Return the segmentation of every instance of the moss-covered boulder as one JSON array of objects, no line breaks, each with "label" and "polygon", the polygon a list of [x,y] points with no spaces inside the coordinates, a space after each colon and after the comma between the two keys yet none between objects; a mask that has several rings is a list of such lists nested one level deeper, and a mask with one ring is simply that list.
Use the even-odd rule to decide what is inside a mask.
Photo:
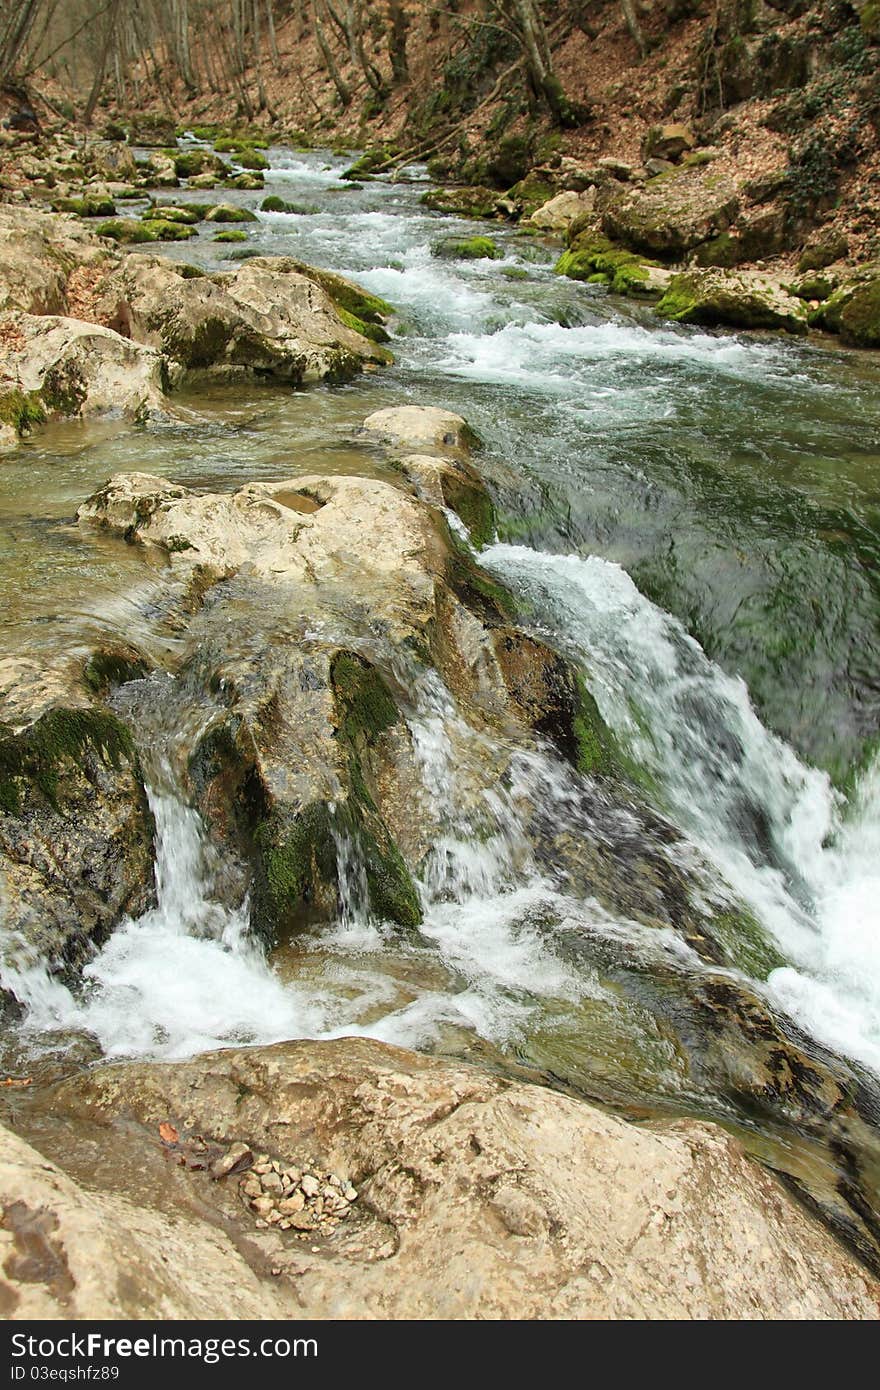
[{"label": "moss-covered boulder", "polygon": [[514,203],[522,216],[527,217],[534,213],[554,197],[559,191],[559,185],[551,181],[543,174],[534,171],[509,188],[505,201]]},{"label": "moss-covered boulder", "polygon": [[790,333],[799,334],[807,332],[807,318],[804,304],[769,276],[754,272],[713,269],[693,269],[674,276],[657,307],[658,314],[675,322],[708,326],[727,326],[750,329],[781,329]]},{"label": "moss-covered boulder", "polygon": [[204,220],[211,222],[231,224],[257,222],[258,218],[250,209],[226,204],[221,204],[211,208]]},{"label": "moss-covered boulder", "polygon": [[197,234],[194,227],[184,222],[166,220],[158,216],[147,219],[119,218],[102,223],[96,229],[97,233],[114,241],[125,244],[144,244],[160,241],[178,241],[187,240]]},{"label": "moss-covered boulder", "polygon": [[86,195],[82,197],[67,197],[56,200],[53,204],[53,211],[73,214],[80,217],[114,217],[116,213],[116,207],[112,198],[107,197]]},{"label": "moss-covered boulder", "polygon": [[168,147],[174,144],[176,136],[176,127],[172,118],[164,115],[141,113],[128,120],[128,144],[149,147]]},{"label": "moss-covered boulder", "polygon": [[157,204],[146,209],[142,215],[143,220],[150,221],[162,221],[191,226],[197,224],[201,219],[198,205],[180,206]]},{"label": "moss-covered boulder", "polygon": [[242,191],[258,191],[264,187],[265,180],[262,172],[246,170],[226,178],[223,183],[226,188]]},{"label": "moss-covered boulder", "polygon": [[253,256],[235,270],[208,276],[189,266],[133,252],[97,286],[102,317],[132,340],[160,346],[167,357],[184,368],[223,372],[252,373],[302,385],[320,380],[345,381],[356,375],[366,362],[387,363],[391,354],[374,340],[380,336],[382,303],[335,275],[326,279],[336,293],[361,309],[365,319],[344,309],[325,286],[325,272],[314,271],[291,259]]},{"label": "moss-covered boulder", "polygon": [[240,243],[247,242],[248,238],[248,234],[240,230],[230,229],[214,234],[213,241],[224,244],[233,243]]},{"label": "moss-covered boulder", "polygon": [[600,235],[585,233],[577,237],[556,263],[555,272],[573,279],[607,285],[614,293],[643,298],[658,298],[663,291],[664,274],[657,264],[615,245]]},{"label": "moss-covered boulder", "polygon": [[79,706],[49,708],[18,733],[0,723],[0,887],[4,901],[4,929],[20,939],[23,965],[38,957],[58,967],[78,966],[124,916],[141,914],[154,902],[152,823],[139,760],[129,729],[108,710]]},{"label": "moss-covered boulder", "polygon": [[868,348],[880,348],[880,275],[877,278],[857,288],[850,294],[839,313],[839,333],[844,342],[855,347]]},{"label": "moss-covered boulder", "polygon": [[488,187],[455,187],[430,190],[422,196],[422,203],[432,210],[474,219],[489,219],[497,216],[499,194]]},{"label": "moss-covered boulder", "polygon": [[276,195],[270,195],[262,200],[260,207],[261,211],[297,215],[310,215],[319,212],[317,206],[289,202]]},{"label": "moss-covered boulder", "polygon": [[457,260],[500,259],[504,254],[489,237],[476,236],[467,238],[452,237],[445,238],[432,249],[432,255],[441,259]]},{"label": "moss-covered boulder", "polygon": [[608,183],[600,190],[597,205],[603,232],[614,241],[633,251],[674,260],[729,229],[740,209],[736,185],[728,176],[715,172],[712,165],[703,168],[677,169],[649,180],[644,185]]}]

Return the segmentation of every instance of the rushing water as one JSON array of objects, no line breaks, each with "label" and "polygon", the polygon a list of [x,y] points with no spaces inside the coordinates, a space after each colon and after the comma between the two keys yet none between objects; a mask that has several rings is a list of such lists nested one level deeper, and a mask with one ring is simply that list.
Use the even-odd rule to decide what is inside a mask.
[{"label": "rushing water", "polygon": [[[525,619],[573,658],[656,806],[684,836],[671,853],[692,873],[709,905],[745,904],[774,948],[773,968],[753,988],[819,1042],[880,1073],[880,771],[872,752],[879,724],[880,366],[875,359],[776,339],[714,334],[660,325],[649,310],[552,276],[553,250],[511,228],[490,229],[505,253],[499,261],[453,262],[431,255],[441,239],[475,227],[431,214],[418,203],[424,182],[339,185],[343,161],[275,149],[266,187],[305,208],[300,214],[260,214],[244,250],[288,254],[350,275],[397,306],[394,368],[339,390],[196,389],[180,398],[180,420],[157,428],[49,429],[2,465],[0,584],[6,652],[40,659],[60,645],[85,651],[102,631],[127,632],[160,656],[175,640],[155,631],[154,598],[163,579],[141,552],[69,526],[74,506],[112,472],[136,467],[206,489],[303,472],[384,472],[353,431],[371,409],[401,400],[445,405],[465,415],[485,441],[480,461],[499,498],[503,535],[481,558],[522,599]],[[196,812],[182,800],[176,766],[193,729],[173,716],[174,680],[145,682],[139,725],[157,828],[158,908],[116,930],[74,992],[9,948],[3,978],[25,1003],[24,1036],[38,1050],[87,1034],[106,1055],[181,1057],[214,1045],[360,1032],[410,1045],[524,1061],[633,1106],[720,1109],[693,1069],[676,1020],[638,980],[651,972],[703,978],[710,970],[674,933],[613,913],[536,855],[526,807],[615,844],[569,771],[545,749],[517,753],[505,782],[486,775],[495,751],[463,718],[437,677],[413,680],[407,721],[438,831],[420,881],[426,924],[409,943],[372,918],[357,847],[340,833],[336,843],[341,889],[338,921],[264,956],[248,935],[246,893],[225,883]],[[243,250],[215,244],[206,225],[198,238],[168,252],[218,269]],[[262,195],[233,194],[233,200],[257,207]]]}]

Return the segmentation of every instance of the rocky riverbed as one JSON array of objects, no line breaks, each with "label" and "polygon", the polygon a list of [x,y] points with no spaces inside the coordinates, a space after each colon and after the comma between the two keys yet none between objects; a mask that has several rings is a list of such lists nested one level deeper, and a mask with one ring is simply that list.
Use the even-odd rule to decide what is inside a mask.
[{"label": "rocky riverbed", "polygon": [[[805,966],[785,928],[813,910],[789,826],[815,823],[795,796],[835,807],[830,784],[764,731],[737,687],[645,599],[622,595],[618,567],[606,564],[599,588],[611,628],[580,629],[596,605],[584,560],[493,543],[500,526],[561,526],[543,483],[492,435],[497,399],[474,390],[474,420],[413,386],[413,329],[380,294],[409,283],[395,263],[371,273],[369,290],[297,253],[202,264],[120,248],[64,213],[0,210],[8,254],[2,346],[9,469],[64,427],[84,432],[116,416],[102,473],[71,471],[61,535],[66,554],[101,586],[100,622],[77,620],[70,640],[9,650],[0,666],[0,819],[6,1072],[7,1113],[6,1302],[13,1316],[287,1316],[292,1305],[317,1317],[876,1317],[878,1093],[868,1030],[851,1049],[782,1006],[770,981]],[[324,452],[289,430],[259,469],[197,470],[186,456],[206,439],[244,450],[262,405],[232,424],[241,395],[324,383],[342,391],[311,397],[311,414],[344,413]],[[526,270],[439,244],[418,263],[441,316],[443,293],[484,312],[488,293],[462,277],[461,264]],[[544,339],[581,342],[586,328],[542,321],[531,336],[540,375]],[[444,347],[455,372],[476,348],[458,322]],[[247,225],[258,238],[305,215],[278,209]],[[734,857],[698,818],[702,813],[743,838]],[[346,1034],[366,1033],[447,1054],[439,1060]],[[688,328],[662,330],[661,352],[690,351]],[[680,746],[690,780],[685,796],[664,762]],[[643,673],[662,709],[616,685]],[[370,206],[356,216],[394,236],[393,217]],[[651,343],[657,330],[626,321],[626,342]],[[712,705],[723,721],[704,745],[697,737]],[[696,353],[740,351],[701,336]],[[542,265],[528,295],[549,292]]]}]

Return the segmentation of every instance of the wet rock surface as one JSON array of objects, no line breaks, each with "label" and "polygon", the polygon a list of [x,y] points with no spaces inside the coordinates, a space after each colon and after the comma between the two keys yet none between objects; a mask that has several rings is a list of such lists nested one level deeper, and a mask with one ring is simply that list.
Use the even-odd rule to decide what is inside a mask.
[{"label": "wet rock surface", "polygon": [[[880,1287],[768,1174],[745,1158],[737,1142],[712,1125],[686,1122],[634,1126],[568,1097],[364,1040],[350,1039],[221,1053],[181,1065],[102,1067],[53,1089],[54,1125],[42,1126],[39,1144],[47,1158],[4,1130],[0,1188],[6,1214],[2,1228],[4,1306],[12,1317],[185,1316],[200,1299],[199,1316],[358,1318],[877,1318]],[[236,1159],[228,1173],[174,1165],[191,1131],[222,1166]],[[22,1224],[40,1211],[40,1269],[21,1271]],[[153,1172],[164,1162],[180,1174],[152,1202]],[[316,1223],[304,1232],[294,1222],[303,1211]],[[107,1161],[116,1143],[127,1162]]]}]

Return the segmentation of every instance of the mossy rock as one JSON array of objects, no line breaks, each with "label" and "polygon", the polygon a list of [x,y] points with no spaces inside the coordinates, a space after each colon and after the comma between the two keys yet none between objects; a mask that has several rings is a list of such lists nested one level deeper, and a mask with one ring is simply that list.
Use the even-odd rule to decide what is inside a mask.
[{"label": "mossy rock", "polygon": [[804,248],[798,259],[797,269],[800,274],[821,270],[846,256],[849,250],[847,237],[842,232],[833,232],[826,235],[812,245]]},{"label": "mossy rock", "polygon": [[828,278],[820,275],[808,275],[790,287],[792,294],[803,300],[823,302],[829,299],[835,288],[835,283]]},{"label": "mossy rock", "polygon": [[365,321],[337,305],[336,313],[344,325],[375,343],[381,344],[390,341],[390,336],[381,325]]},{"label": "mossy rock", "polygon": [[237,175],[226,178],[223,182],[226,188],[242,191],[255,191],[263,189],[265,181],[262,173],[258,171],[245,171]]},{"label": "mossy rock", "polygon": [[40,392],[24,392],[17,388],[9,391],[0,391],[0,421],[11,427],[21,436],[29,434],[34,427],[45,423],[46,411]]},{"label": "mossy rock", "polygon": [[151,221],[156,220],[177,223],[183,225],[195,225],[200,219],[198,212],[195,208],[174,206],[154,205],[144,211],[142,215],[143,220]]},{"label": "mossy rock", "polygon": [[260,206],[262,211],[266,212],[302,215],[314,215],[321,210],[316,206],[291,203],[276,195],[268,195],[262,202]]},{"label": "mossy rock", "polygon": [[749,329],[780,329],[793,333],[804,333],[807,329],[807,318],[802,303],[761,278],[744,272],[710,269],[699,269],[685,272],[673,277],[657,307],[659,316],[681,323],[708,326],[728,326]]},{"label": "mossy rock", "polygon": [[86,686],[94,695],[104,698],[115,688],[130,681],[142,679],[148,675],[150,667],[146,657],[136,648],[127,644],[96,649],[87,660],[83,669],[83,679]]},{"label": "mossy rock", "polygon": [[732,268],[748,257],[742,254],[743,249],[739,241],[728,232],[724,232],[698,247],[693,258],[699,266],[708,267]]},{"label": "mossy rock", "polygon": [[0,811],[20,818],[26,805],[36,798],[45,802],[56,812],[62,812],[67,798],[67,779],[71,772],[80,773],[87,753],[95,754],[106,765],[118,769],[124,764],[137,765],[138,760],[129,729],[110,711],[56,708],[49,711],[22,733],[0,735]]},{"label": "mossy rock", "polygon": [[488,188],[479,186],[475,187],[449,188],[430,190],[422,196],[421,202],[432,210],[474,219],[491,219],[497,216],[498,193]]},{"label": "mossy rock", "polygon": [[524,215],[529,215],[534,212],[555,196],[558,190],[556,186],[545,179],[534,175],[528,175],[510,188],[506,196],[522,205]]},{"label": "mossy rock", "polygon": [[156,218],[148,220],[118,219],[101,224],[97,229],[98,234],[123,244],[138,244],[166,240],[187,240],[196,234],[195,229],[187,224],[177,223]]},{"label": "mossy rock", "polygon": [[214,148],[217,153],[226,154],[236,154],[243,153],[259,144],[266,148],[267,142],[258,138],[251,138],[243,136],[227,135],[222,135],[214,139]]},{"label": "mossy rock", "polygon": [[842,340],[849,345],[862,348],[880,348],[880,278],[856,289],[850,296],[841,311],[839,319],[839,330]]},{"label": "mossy rock", "polygon": [[227,167],[212,152],[202,149],[179,151],[175,149],[169,152],[171,158],[173,158],[177,177],[188,179],[207,173],[212,174],[223,174]]},{"label": "mossy rock", "polygon": [[387,302],[340,276],[300,262],[293,262],[297,271],[321,286],[330,297],[338,311],[342,310],[365,324],[380,325],[394,314],[394,307]]},{"label": "mossy rock", "polygon": [[84,218],[99,217],[114,217],[116,213],[116,207],[113,199],[106,197],[83,196],[57,199],[52,205],[55,212],[70,213]]},{"label": "mossy rock", "polygon": [[235,163],[243,168],[256,171],[262,171],[269,168],[269,161],[260,151],[247,146],[235,155]]},{"label": "mossy rock", "polygon": [[659,293],[650,285],[650,269],[654,263],[616,246],[605,237],[584,234],[561,256],[554,267],[555,273],[590,283],[606,284],[617,294],[639,297],[650,297]]},{"label": "mossy rock", "polygon": [[442,473],[440,486],[445,505],[456,514],[468,530],[472,543],[479,549],[491,542],[496,533],[496,521],[494,505],[481,480],[464,472],[448,470]]},{"label": "mossy rock", "polygon": [[256,214],[249,209],[222,204],[212,207],[204,219],[209,222],[228,224],[247,223],[259,222]]},{"label": "mossy rock", "polygon": [[392,160],[397,152],[396,147],[392,146],[376,146],[368,149],[345,171],[340,176],[344,181],[369,180],[375,173]]},{"label": "mossy rock", "polygon": [[238,243],[247,242],[248,238],[248,234],[243,231],[232,229],[222,231],[214,234],[213,241],[219,243]]},{"label": "mossy rock", "polygon": [[490,238],[478,236],[467,238],[446,238],[433,248],[432,255],[437,258],[454,260],[503,259],[503,253]]}]

